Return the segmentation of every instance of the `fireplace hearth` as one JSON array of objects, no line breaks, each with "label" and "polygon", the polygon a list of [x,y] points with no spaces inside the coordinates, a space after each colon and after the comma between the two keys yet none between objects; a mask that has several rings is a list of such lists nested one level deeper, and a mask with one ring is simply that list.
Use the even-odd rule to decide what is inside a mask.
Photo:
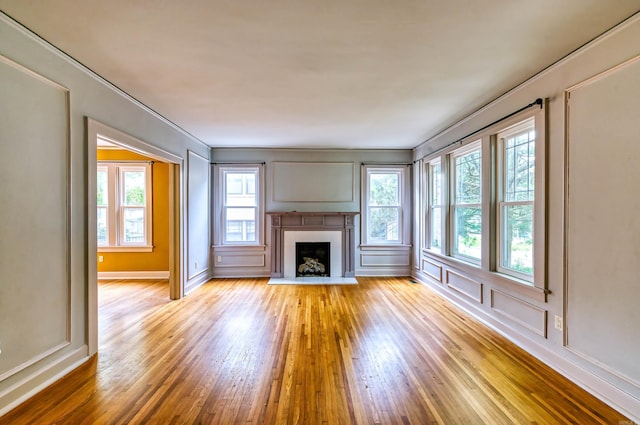
[{"label": "fireplace hearth", "polygon": [[331,275],[330,272],[330,242],[296,242],[296,277],[317,276],[322,277]]}]

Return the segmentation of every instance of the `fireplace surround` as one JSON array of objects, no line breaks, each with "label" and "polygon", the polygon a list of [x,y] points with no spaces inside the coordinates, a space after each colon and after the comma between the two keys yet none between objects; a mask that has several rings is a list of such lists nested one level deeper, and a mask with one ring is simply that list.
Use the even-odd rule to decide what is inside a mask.
[{"label": "fireplace surround", "polygon": [[285,248],[285,245],[289,246],[291,240],[296,240],[312,242],[332,242],[331,249],[331,276],[346,277],[355,277],[355,248],[354,219],[358,212],[268,212],[267,215],[271,217],[271,248],[271,278],[295,277],[296,262],[295,249]]}]

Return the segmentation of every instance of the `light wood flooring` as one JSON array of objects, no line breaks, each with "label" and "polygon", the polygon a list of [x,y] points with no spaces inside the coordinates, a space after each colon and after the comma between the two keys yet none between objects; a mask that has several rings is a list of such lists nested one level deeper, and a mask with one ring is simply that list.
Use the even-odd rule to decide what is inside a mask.
[{"label": "light wood flooring", "polygon": [[182,300],[169,301],[167,283],[110,281],[99,284],[99,354],[77,370],[0,419],[0,424],[438,424],[581,424],[619,425],[625,418],[497,334],[484,327],[421,284],[411,284],[407,278],[358,278],[359,285],[322,286],[298,285],[269,286],[266,279],[222,279],[209,282]]}]

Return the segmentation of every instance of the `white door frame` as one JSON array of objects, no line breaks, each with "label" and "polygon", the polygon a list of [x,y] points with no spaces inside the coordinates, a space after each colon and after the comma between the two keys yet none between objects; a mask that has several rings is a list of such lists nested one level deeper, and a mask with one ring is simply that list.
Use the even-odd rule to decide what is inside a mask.
[{"label": "white door frame", "polygon": [[109,140],[126,149],[170,164],[169,171],[169,267],[170,271],[169,286],[169,295],[171,299],[178,299],[184,297],[184,287],[185,279],[183,271],[184,257],[184,247],[183,238],[184,220],[181,212],[182,200],[183,167],[184,159],[95,120],[86,117],[87,133],[88,168],[87,185],[87,227],[87,279],[88,285],[87,289],[88,309],[87,313],[88,325],[88,356],[96,353],[98,349],[98,308],[97,285],[97,201],[96,197],[97,189],[97,139],[98,135]]}]

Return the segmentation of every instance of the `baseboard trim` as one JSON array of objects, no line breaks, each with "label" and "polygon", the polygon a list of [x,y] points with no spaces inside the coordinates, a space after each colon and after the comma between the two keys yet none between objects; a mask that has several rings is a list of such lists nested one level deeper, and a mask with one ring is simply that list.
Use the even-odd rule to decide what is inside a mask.
[{"label": "baseboard trim", "polygon": [[0,417],[12,410],[19,405],[51,385],[84,363],[89,360],[88,351],[88,347],[83,345],[52,363],[40,369],[0,392]]},{"label": "baseboard trim", "polygon": [[118,272],[98,272],[98,279],[125,279],[130,280],[153,279],[169,279],[170,275],[170,271],[120,271]]},{"label": "baseboard trim", "polygon": [[185,294],[188,294],[192,292],[202,285],[210,280],[210,275],[208,271],[204,273],[199,274],[192,279],[185,283]]},{"label": "baseboard trim", "polygon": [[489,328],[497,332],[565,377],[578,386],[626,416],[636,423],[640,423],[640,400],[599,376],[591,372],[569,358],[519,334],[514,335],[513,330],[498,321],[484,312],[474,308],[446,291],[441,284],[420,271],[414,270],[412,276],[420,281],[442,297],[464,311]]}]

